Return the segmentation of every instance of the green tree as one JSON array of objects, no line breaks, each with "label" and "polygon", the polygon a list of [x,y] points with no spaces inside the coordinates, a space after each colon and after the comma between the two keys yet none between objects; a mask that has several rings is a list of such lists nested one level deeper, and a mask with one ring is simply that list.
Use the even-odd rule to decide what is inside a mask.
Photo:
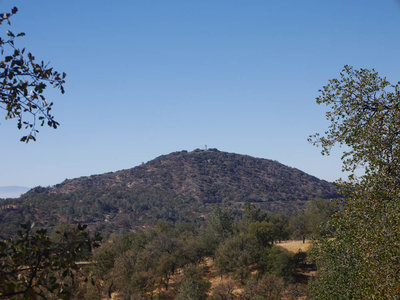
[{"label": "green tree", "polygon": [[294,238],[301,238],[303,242],[304,243],[305,243],[306,237],[310,235],[311,234],[311,230],[309,226],[307,225],[311,224],[307,221],[307,218],[305,212],[297,212],[290,216],[289,221],[289,230]]},{"label": "green tree", "polygon": [[260,258],[257,263],[257,267],[261,274],[273,274],[282,278],[286,281],[289,282],[293,281],[296,273],[296,263],[294,255],[285,249],[278,246],[274,246],[270,248],[265,248],[261,254]]},{"label": "green tree", "polygon": [[262,213],[260,208],[255,206],[255,205],[250,204],[246,204],[242,212],[242,215],[240,220],[238,226],[240,230],[246,232],[250,223],[256,222],[258,221],[262,221],[266,220],[265,215]]},{"label": "green tree", "polygon": [[288,239],[289,235],[288,226],[288,217],[280,213],[276,213],[272,215],[271,214],[270,222],[275,225],[276,234],[275,239],[279,241],[283,240]]},{"label": "green tree", "polygon": [[115,286],[113,278],[111,271],[114,267],[115,259],[119,255],[118,250],[114,243],[109,242],[104,244],[98,249],[94,252],[93,259],[94,263],[93,270],[94,275],[99,283],[100,280],[105,288],[106,292],[111,298],[111,294]]},{"label": "green tree", "polygon": [[39,296],[46,299],[51,296],[61,298],[69,298],[72,294],[72,290],[74,286],[74,281],[79,270],[76,260],[84,258],[82,257],[92,246],[96,246],[99,239],[98,235],[94,240],[90,238],[85,226],[81,226],[64,232],[58,237],[56,242],[52,242],[45,229],[34,230],[32,225],[26,223],[21,229],[16,237],[7,239],[0,242],[0,298],[27,299],[37,299]]},{"label": "green tree", "polygon": [[333,200],[318,198],[312,198],[307,202],[305,211],[297,212],[290,216],[288,224],[288,229],[291,233],[294,238],[301,238],[305,244],[305,239],[314,236],[318,236],[322,234],[328,234],[332,229],[326,224],[331,216],[336,212],[336,204]]},{"label": "green tree", "polygon": [[184,270],[184,278],[180,287],[178,294],[176,298],[178,300],[203,300],[207,298],[207,292],[212,284],[202,278],[204,271],[200,268],[194,265],[188,265]]},{"label": "green tree", "polygon": [[[315,298],[320,299],[384,299],[396,299],[400,297],[400,238],[400,167],[400,85],[390,83],[373,70],[364,69],[356,70],[349,66],[345,66],[338,79],[332,79],[320,92],[317,103],[327,105],[328,109],[326,116],[330,123],[329,127],[323,136],[316,134],[309,139],[315,144],[322,146],[322,154],[328,154],[335,144],[344,145],[343,170],[351,172],[348,182],[341,182],[342,192],[346,196],[342,209],[331,218],[329,225],[334,229],[334,233],[326,235],[315,243],[312,254],[318,269],[318,278],[310,285]],[[361,166],[363,172],[361,176],[355,176],[354,172]]]},{"label": "green tree", "polygon": [[227,238],[233,234],[233,230],[234,218],[232,213],[228,210],[219,206],[214,206],[207,220],[203,238],[204,243],[211,254],[218,246],[223,240]]},{"label": "green tree", "polygon": [[323,234],[329,234],[331,230],[326,224],[332,215],[337,211],[336,204],[337,201],[335,201],[328,199],[317,198],[313,198],[308,201],[306,205],[306,209],[304,213],[305,219],[305,224],[308,232],[312,235],[317,236]]},{"label": "green tree", "polygon": [[222,242],[216,251],[215,256],[215,267],[221,275],[228,272],[231,272],[242,281],[247,278],[251,271],[250,267],[257,262],[261,249],[261,248],[255,237],[248,234],[241,233],[231,237]]},{"label": "green tree", "polygon": [[[55,128],[59,125],[51,113],[53,103],[47,101],[44,92],[48,85],[60,89],[61,93],[64,93],[65,73],[60,74],[42,61],[37,63],[34,56],[24,48],[20,49],[16,46],[16,39],[25,35],[25,33],[14,34],[11,30],[6,30],[6,36],[0,38],[0,52],[1,56],[0,67],[0,108],[6,112],[5,119],[16,119],[18,129],[24,128],[28,130],[28,134],[22,137],[21,140],[26,142],[36,139],[37,125],[42,126],[46,124],[50,127]],[[0,26],[10,25],[10,18],[17,13],[18,9],[15,6],[9,13],[0,13]]]},{"label": "green tree", "polygon": [[278,235],[278,231],[277,227],[273,224],[269,222],[263,221],[261,222],[257,221],[259,222],[254,222],[249,224],[248,231],[250,235],[254,236],[262,247],[266,247],[272,245],[272,244],[277,237]]}]

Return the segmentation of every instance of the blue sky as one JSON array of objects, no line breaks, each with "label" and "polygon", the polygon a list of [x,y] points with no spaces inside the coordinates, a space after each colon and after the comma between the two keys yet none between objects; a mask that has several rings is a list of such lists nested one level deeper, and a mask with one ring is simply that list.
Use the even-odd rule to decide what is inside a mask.
[{"label": "blue sky", "polygon": [[340,150],[329,157],[321,157],[320,150],[307,143],[308,134],[325,131],[324,108],[314,103],[319,90],[331,78],[337,77],[344,64],[375,69],[392,81],[400,81],[400,2],[392,0],[374,1],[370,0],[302,1],[233,0],[85,1],[0,1],[1,12],[17,5],[19,11],[12,21],[13,31],[25,31],[27,36],[21,39],[18,45],[27,47],[37,58],[49,61],[54,68],[67,73],[66,95],[48,90],[48,96],[55,103],[54,113],[61,126],[56,130],[41,128],[37,143],[19,143],[20,132],[13,121],[0,120],[0,131],[2,163],[0,174],[0,185],[46,186],[58,183],[65,179],[129,168],[169,152],[207,147],[276,160],[331,182],[341,176]]}]

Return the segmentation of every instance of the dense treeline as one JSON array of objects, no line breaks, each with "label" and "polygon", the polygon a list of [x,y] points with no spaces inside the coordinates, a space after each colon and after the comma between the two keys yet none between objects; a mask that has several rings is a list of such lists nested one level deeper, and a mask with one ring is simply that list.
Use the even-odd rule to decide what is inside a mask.
[{"label": "dense treeline", "polygon": [[[319,234],[318,219],[323,211],[327,215],[332,212],[333,204],[326,205],[318,213],[314,207],[327,200],[316,199],[311,201],[304,215],[308,214],[309,218],[315,220],[307,225],[307,233],[294,230],[295,220],[299,219],[300,215],[287,216],[265,212],[253,206],[247,206],[239,217],[230,210],[215,205],[206,223],[201,227],[188,223],[169,224],[164,221],[158,222],[156,226],[122,235],[113,234],[93,255],[92,263],[85,271],[92,274],[94,284],[89,282],[81,286],[76,292],[85,299],[98,299],[112,295],[121,299],[144,299],[155,297],[166,299],[251,299],[258,297],[262,299],[278,299],[284,295],[293,296],[306,295],[304,278],[298,272],[299,268],[305,264],[306,253],[301,252],[294,254],[279,246],[278,241],[305,235]],[[211,269],[223,280],[211,287],[210,277]]]},{"label": "dense treeline", "polygon": [[[145,299],[155,297],[163,299],[244,299],[272,299],[287,295],[304,295],[306,286],[305,277],[297,272],[306,265],[306,253],[301,252],[294,254],[279,246],[279,241],[291,238],[302,238],[323,234],[322,225],[334,210],[334,204],[330,201],[317,198],[309,201],[305,212],[287,215],[268,212],[249,204],[241,212],[214,205],[206,221],[202,224],[185,222],[176,223],[160,221],[154,226],[149,226],[136,231],[124,234],[113,233],[103,241],[101,247],[92,252],[93,247],[100,237],[91,238],[85,227],[62,224],[58,224],[50,234],[34,225],[24,226],[17,236],[4,240],[0,244],[1,249],[0,262],[0,289],[7,292],[0,296],[10,295],[20,299],[54,295],[65,298],[96,299],[113,296],[122,299]],[[219,283],[215,282],[216,278],[220,278]]]}]

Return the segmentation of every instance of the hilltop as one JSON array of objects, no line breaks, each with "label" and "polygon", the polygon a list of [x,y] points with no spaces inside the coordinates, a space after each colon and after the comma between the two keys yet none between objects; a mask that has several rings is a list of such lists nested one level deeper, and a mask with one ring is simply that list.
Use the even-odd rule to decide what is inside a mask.
[{"label": "hilltop", "polygon": [[67,180],[52,187],[35,187],[17,199],[2,200],[3,205],[0,211],[1,231],[14,230],[18,224],[30,220],[44,226],[52,225],[62,222],[82,222],[102,230],[113,231],[117,229],[133,230],[139,226],[154,224],[157,220],[162,219],[173,222],[182,221],[200,221],[206,217],[211,205],[220,204],[238,211],[247,204],[254,204],[263,209],[277,212],[302,210],[307,200],[314,197],[329,198],[337,197],[336,190],[332,184],[305,173],[297,169],[286,166],[276,161],[210,149],[208,150],[180,151],[161,156],[139,166],[119,171]]}]

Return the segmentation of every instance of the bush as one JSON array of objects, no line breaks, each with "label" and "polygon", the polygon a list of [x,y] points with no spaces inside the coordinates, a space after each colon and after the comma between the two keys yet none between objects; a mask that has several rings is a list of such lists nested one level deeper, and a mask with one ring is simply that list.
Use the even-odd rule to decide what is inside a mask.
[{"label": "bush", "polygon": [[244,289],[243,295],[243,299],[249,300],[260,299],[266,299],[270,300],[277,299],[281,299],[282,294],[284,287],[284,281],[280,278],[274,275],[270,274],[263,277],[258,280],[253,276],[247,283]]},{"label": "bush", "polygon": [[287,282],[294,282],[294,276],[296,273],[296,263],[294,255],[288,251],[278,246],[274,246],[271,248],[266,248],[261,255],[260,259],[258,262],[257,266],[261,274],[270,273],[283,278]]},{"label": "bush", "polygon": [[202,280],[203,270],[198,267],[194,265],[188,265],[184,270],[184,277],[177,296],[176,299],[179,300],[205,300],[207,297],[207,292],[211,285],[208,281]]}]

